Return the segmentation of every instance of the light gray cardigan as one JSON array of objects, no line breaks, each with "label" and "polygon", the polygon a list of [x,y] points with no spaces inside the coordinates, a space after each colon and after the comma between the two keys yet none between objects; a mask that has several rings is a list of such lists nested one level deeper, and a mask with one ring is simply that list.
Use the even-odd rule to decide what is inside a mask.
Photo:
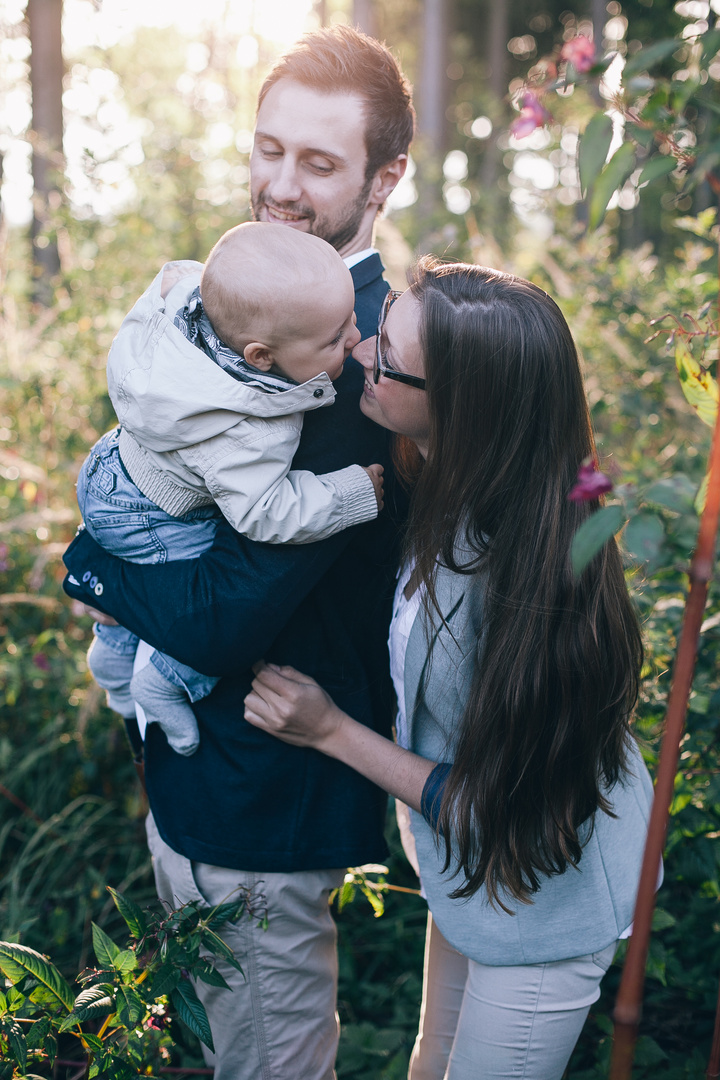
[{"label": "light gray cardigan", "polygon": [[[511,915],[490,906],[483,888],[469,900],[450,900],[448,895],[460,882],[449,872],[442,874],[444,843],[438,847],[433,829],[419,813],[412,811],[412,824],[422,881],[433,918],[448,941],[463,954],[485,965],[502,966],[549,962],[597,952],[611,944],[631,924],[653,790],[652,783],[637,747],[633,742],[629,774],[613,788],[610,796],[616,818],[597,811],[594,828],[577,868],[569,867],[563,874],[545,877],[531,904],[523,904],[505,895],[502,900],[515,914]],[[452,762],[454,737],[471,685],[478,636],[482,631],[482,612],[477,578],[438,570],[437,597],[447,625],[429,628],[423,606],[414,622],[408,642],[404,679],[410,750],[435,762]]]}]

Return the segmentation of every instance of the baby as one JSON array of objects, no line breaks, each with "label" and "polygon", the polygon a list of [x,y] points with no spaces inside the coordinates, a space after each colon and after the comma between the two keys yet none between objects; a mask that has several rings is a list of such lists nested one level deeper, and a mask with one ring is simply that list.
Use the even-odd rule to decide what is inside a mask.
[{"label": "baby", "polygon": [[[86,529],[109,552],[137,563],[193,558],[211,546],[221,513],[245,537],[271,543],[304,543],[325,538],[352,525],[374,518],[382,507],[382,466],[353,466],[323,475],[290,470],[306,411],[333,404],[334,382],[360,336],[355,324],[353,278],[335,249],[318,237],[265,223],[247,223],[230,230],[216,243],[205,265],[188,261],[167,264],[125,318],[108,356],[108,384],[120,427],[100,438],[83,464],[78,481],[78,501]],[[106,690],[109,706],[127,717],[134,715],[134,701],[142,706],[148,722],[159,722],[174,750],[187,756],[195,751],[200,736],[190,703],[210,694],[217,681],[157,651],[148,665],[132,675],[138,638],[123,628],[97,625],[88,660],[93,677]]]}]

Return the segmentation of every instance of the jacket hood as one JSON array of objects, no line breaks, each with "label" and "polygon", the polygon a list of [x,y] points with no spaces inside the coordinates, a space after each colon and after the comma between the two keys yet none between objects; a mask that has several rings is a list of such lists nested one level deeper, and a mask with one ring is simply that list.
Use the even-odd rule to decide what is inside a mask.
[{"label": "jacket hood", "polygon": [[[143,446],[159,452],[179,450],[222,433],[235,425],[242,416],[275,417],[302,412],[332,404],[336,391],[328,375],[324,372],[304,383],[277,393],[268,392],[262,385],[238,381],[224,371],[198,347],[191,343],[173,323],[175,313],[199,284],[202,264],[190,260],[165,265],[124,320],[110,350],[107,369],[109,393],[119,421]],[[187,270],[187,275],[174,285],[168,295],[172,310],[160,294],[164,270],[171,268]]]}]

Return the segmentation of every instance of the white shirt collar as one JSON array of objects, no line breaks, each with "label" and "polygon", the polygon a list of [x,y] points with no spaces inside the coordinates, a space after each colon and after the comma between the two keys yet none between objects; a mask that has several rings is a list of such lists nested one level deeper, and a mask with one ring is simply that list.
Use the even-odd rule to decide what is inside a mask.
[{"label": "white shirt collar", "polygon": [[350,269],[354,266],[377,252],[377,248],[370,247],[358,252],[350,255],[344,258],[345,265]]}]

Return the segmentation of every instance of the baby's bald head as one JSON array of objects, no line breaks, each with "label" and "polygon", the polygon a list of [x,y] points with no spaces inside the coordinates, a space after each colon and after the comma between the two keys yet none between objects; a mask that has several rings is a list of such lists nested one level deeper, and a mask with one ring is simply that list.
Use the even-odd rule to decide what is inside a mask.
[{"label": "baby's bald head", "polygon": [[204,309],[218,337],[238,353],[242,353],[249,342],[260,341],[275,349],[291,339],[305,338],[316,329],[328,291],[344,286],[352,288],[349,272],[335,249],[319,238],[281,225],[249,221],[226,232],[210,252],[201,278],[201,293]]}]

